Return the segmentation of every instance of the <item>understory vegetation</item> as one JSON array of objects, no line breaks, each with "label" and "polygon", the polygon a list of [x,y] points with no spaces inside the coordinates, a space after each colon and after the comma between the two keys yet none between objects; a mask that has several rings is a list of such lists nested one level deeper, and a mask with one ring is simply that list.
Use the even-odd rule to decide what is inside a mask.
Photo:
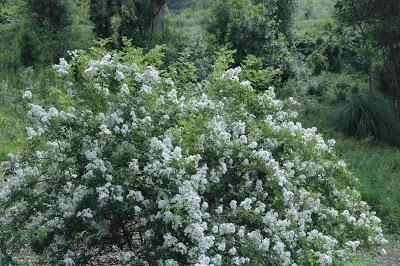
[{"label": "understory vegetation", "polygon": [[0,234],[0,265],[277,265],[385,265],[385,250],[397,253],[400,225],[400,25],[400,9],[392,0],[357,0],[135,0],[117,1],[95,0],[0,0]]}]

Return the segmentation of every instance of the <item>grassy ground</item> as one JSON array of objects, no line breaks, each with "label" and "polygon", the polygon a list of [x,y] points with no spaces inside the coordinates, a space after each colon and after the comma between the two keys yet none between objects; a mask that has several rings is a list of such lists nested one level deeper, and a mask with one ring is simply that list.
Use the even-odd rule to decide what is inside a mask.
[{"label": "grassy ground", "polygon": [[8,79],[12,74],[6,75],[0,74],[0,80],[3,80],[0,83],[0,161],[6,158],[7,153],[19,151],[23,144],[23,137],[24,127],[22,126],[21,113],[23,109],[21,106],[22,89],[16,89],[17,86],[13,82]]},{"label": "grassy ground", "polygon": [[353,258],[346,263],[346,265],[351,266],[391,266],[400,265],[400,241],[398,236],[388,236],[387,239],[390,242],[385,246],[386,254],[375,254],[370,252],[360,251],[355,254]]},{"label": "grassy ground", "polygon": [[362,197],[377,214],[382,219],[384,226],[384,230],[387,234],[387,238],[390,242],[384,247],[387,251],[387,255],[379,255],[369,252],[359,251],[348,265],[361,266],[390,265],[400,265],[400,180],[400,149],[377,143],[369,143],[365,141],[359,141],[354,139],[336,136],[337,143],[336,149],[339,156],[345,160],[349,168],[355,176],[359,179],[360,185],[360,190]]},{"label": "grassy ground", "polygon": [[389,232],[397,232],[400,228],[400,149],[384,145],[378,144],[365,143],[351,139],[338,139],[337,148],[337,154],[348,163],[350,169],[359,180],[363,199],[368,202],[372,209],[376,211],[380,217],[384,219],[385,226]]},{"label": "grassy ground", "polygon": [[309,37],[312,38],[320,37],[323,38],[326,31],[328,27],[329,27],[334,23],[334,19],[332,15],[334,11],[334,0],[304,0],[299,2],[295,14],[294,19],[293,30],[294,36],[300,39]]},{"label": "grassy ground", "polygon": [[359,181],[359,187],[363,200],[366,201],[382,220],[385,226],[385,231],[389,234],[400,234],[400,148],[387,145],[375,142],[371,139],[360,140],[342,135],[326,128],[326,124],[333,108],[315,103],[311,104],[313,108],[310,113],[302,115],[301,120],[306,127],[316,126],[327,139],[333,138],[337,141],[336,146],[337,155],[344,160],[351,171]]},{"label": "grassy ground", "polygon": [[21,121],[15,114],[16,112],[14,108],[9,104],[5,104],[0,106],[0,161],[6,159],[8,153],[10,152],[14,153],[18,151],[22,148],[24,142],[23,139],[23,132],[24,132]]},{"label": "grassy ground", "polygon": [[366,251],[360,251],[345,265],[357,266],[396,265],[400,265],[400,149],[398,148],[376,142],[370,139],[360,140],[342,135],[326,128],[326,123],[332,110],[330,107],[314,103],[311,112],[301,116],[302,123],[307,127],[316,126],[326,139],[334,138],[336,141],[336,151],[338,156],[344,160],[353,174],[359,181],[359,190],[363,200],[367,202],[373,211],[375,211],[382,221],[384,226],[384,231],[389,242],[384,248],[388,251],[387,255],[380,255]]}]

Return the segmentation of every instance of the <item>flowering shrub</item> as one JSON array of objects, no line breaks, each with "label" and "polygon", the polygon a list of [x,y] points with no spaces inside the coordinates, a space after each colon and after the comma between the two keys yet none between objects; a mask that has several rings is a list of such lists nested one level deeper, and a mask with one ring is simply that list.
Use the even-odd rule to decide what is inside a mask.
[{"label": "flowering shrub", "polygon": [[[122,52],[108,53],[101,49],[84,52],[73,52],[71,62],[64,60],[54,68],[76,102],[76,106],[61,110],[31,104],[29,113],[33,125],[27,129],[27,147],[20,155],[12,155],[4,164],[5,178],[0,187],[0,246],[2,263],[17,262],[24,251],[29,249],[56,264],[79,265],[108,252],[119,255],[115,258],[120,264],[139,265],[285,265],[317,264],[327,265],[343,260],[356,248],[378,246],[384,242],[379,219],[371,212],[354,187],[355,180],[334,153],[332,140],[326,144],[315,128],[307,129],[294,122],[297,114],[289,108],[293,101],[283,102],[276,99],[272,88],[258,94],[250,82],[239,79],[241,68],[227,69],[227,63],[220,57],[209,80],[184,85],[173,72],[156,70],[161,53],[155,50],[144,56],[137,50],[129,47]],[[24,98],[28,101],[33,97],[26,91]]]}]

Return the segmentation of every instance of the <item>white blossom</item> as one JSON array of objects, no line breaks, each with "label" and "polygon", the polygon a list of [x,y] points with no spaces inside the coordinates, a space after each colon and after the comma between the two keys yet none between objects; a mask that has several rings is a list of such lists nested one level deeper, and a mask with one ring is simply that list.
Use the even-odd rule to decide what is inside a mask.
[{"label": "white blossom", "polygon": [[68,252],[64,255],[63,264],[66,266],[71,266],[75,265],[75,263],[72,257],[75,254],[72,251],[68,250]]},{"label": "white blossom", "polygon": [[77,217],[81,217],[85,219],[89,219],[93,218],[93,214],[91,209],[87,208],[77,213]]},{"label": "white blossom", "polygon": [[120,89],[120,93],[127,94],[129,94],[130,91],[128,86],[125,82],[121,87]]},{"label": "white blossom", "polygon": [[33,96],[31,91],[27,90],[28,91],[25,91],[22,97],[22,99],[27,100],[28,100],[28,101],[32,99]]},{"label": "white blossom", "polygon": [[235,247],[231,247],[233,248],[229,249],[228,253],[233,256],[234,255],[238,254],[237,253],[237,251]]},{"label": "white blossom", "polygon": [[56,63],[53,67],[57,72],[60,77],[64,77],[69,74],[68,73],[70,67],[68,63],[64,58],[60,58],[58,66]]},{"label": "white blossom", "polygon": [[[276,99],[273,87],[261,93],[251,87],[251,83],[240,79],[240,67],[221,73],[219,77],[184,84],[168,67],[161,72],[154,67],[145,65],[140,56],[121,56],[121,52],[99,53],[84,53],[74,53],[70,64],[78,74],[85,74],[84,79],[76,80],[74,75],[68,75],[68,80],[87,89],[85,93],[75,90],[78,108],[46,107],[30,104],[29,115],[32,121],[26,129],[29,140],[20,154],[12,155],[1,165],[4,174],[0,186],[0,226],[8,240],[20,235],[20,245],[30,247],[24,235],[48,232],[56,232],[43,251],[50,256],[59,256],[61,250],[87,250],[89,241],[94,249],[103,247],[116,253],[117,264],[144,264],[143,253],[158,265],[251,265],[259,263],[255,254],[265,254],[277,265],[313,264],[330,265],[343,264],[352,252],[361,246],[379,246],[385,243],[381,222],[362,200],[354,185],[356,181],[333,151],[334,141],[325,141],[315,128],[306,129],[295,120],[296,115],[287,102]],[[122,236],[118,247],[101,241],[109,238],[113,233],[126,235],[125,229],[133,242],[131,251],[123,243],[127,240]],[[70,87],[65,81],[70,66],[64,59],[55,68],[59,72],[61,84]],[[75,265],[80,254],[67,251],[64,258],[61,252],[61,264]],[[348,180],[347,187],[337,185],[337,180]],[[9,240],[10,250],[21,248]],[[26,213],[35,213],[30,219],[23,218]],[[232,93],[232,85],[241,92]],[[140,237],[142,245],[134,245]],[[180,81],[174,83],[171,76]]]}]

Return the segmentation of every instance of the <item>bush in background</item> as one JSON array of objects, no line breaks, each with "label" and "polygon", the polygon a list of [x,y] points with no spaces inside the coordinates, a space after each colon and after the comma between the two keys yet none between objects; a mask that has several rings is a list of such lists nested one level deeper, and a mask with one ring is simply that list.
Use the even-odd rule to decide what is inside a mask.
[{"label": "bush in background", "polygon": [[[292,2],[290,1],[278,1],[272,0],[268,1],[248,0],[243,1],[235,0],[223,0],[221,1],[216,1],[211,10],[211,19],[208,27],[208,31],[216,36],[217,42],[222,45],[229,45],[231,49],[236,50],[235,59],[238,65],[246,56],[251,54],[261,58],[264,66],[271,66],[281,69],[285,80],[291,75],[290,62],[291,55],[288,46],[287,36],[281,31],[287,26],[279,16],[279,4],[276,2]],[[289,6],[287,6],[289,13],[285,15],[286,19],[290,19],[291,15]]]},{"label": "bush in background", "polygon": [[328,68],[328,58],[324,55],[318,51],[315,51],[317,52],[313,52],[307,59],[307,62],[309,66],[312,70],[314,75],[318,75],[327,70]]},{"label": "bush in background", "polygon": [[392,104],[384,97],[381,94],[373,92],[361,93],[353,94],[350,99],[339,107],[333,114],[329,125],[336,130],[340,131],[347,135],[354,136],[360,139],[368,138],[372,137],[376,139],[396,145],[400,145],[400,135],[399,122],[393,110]]}]

